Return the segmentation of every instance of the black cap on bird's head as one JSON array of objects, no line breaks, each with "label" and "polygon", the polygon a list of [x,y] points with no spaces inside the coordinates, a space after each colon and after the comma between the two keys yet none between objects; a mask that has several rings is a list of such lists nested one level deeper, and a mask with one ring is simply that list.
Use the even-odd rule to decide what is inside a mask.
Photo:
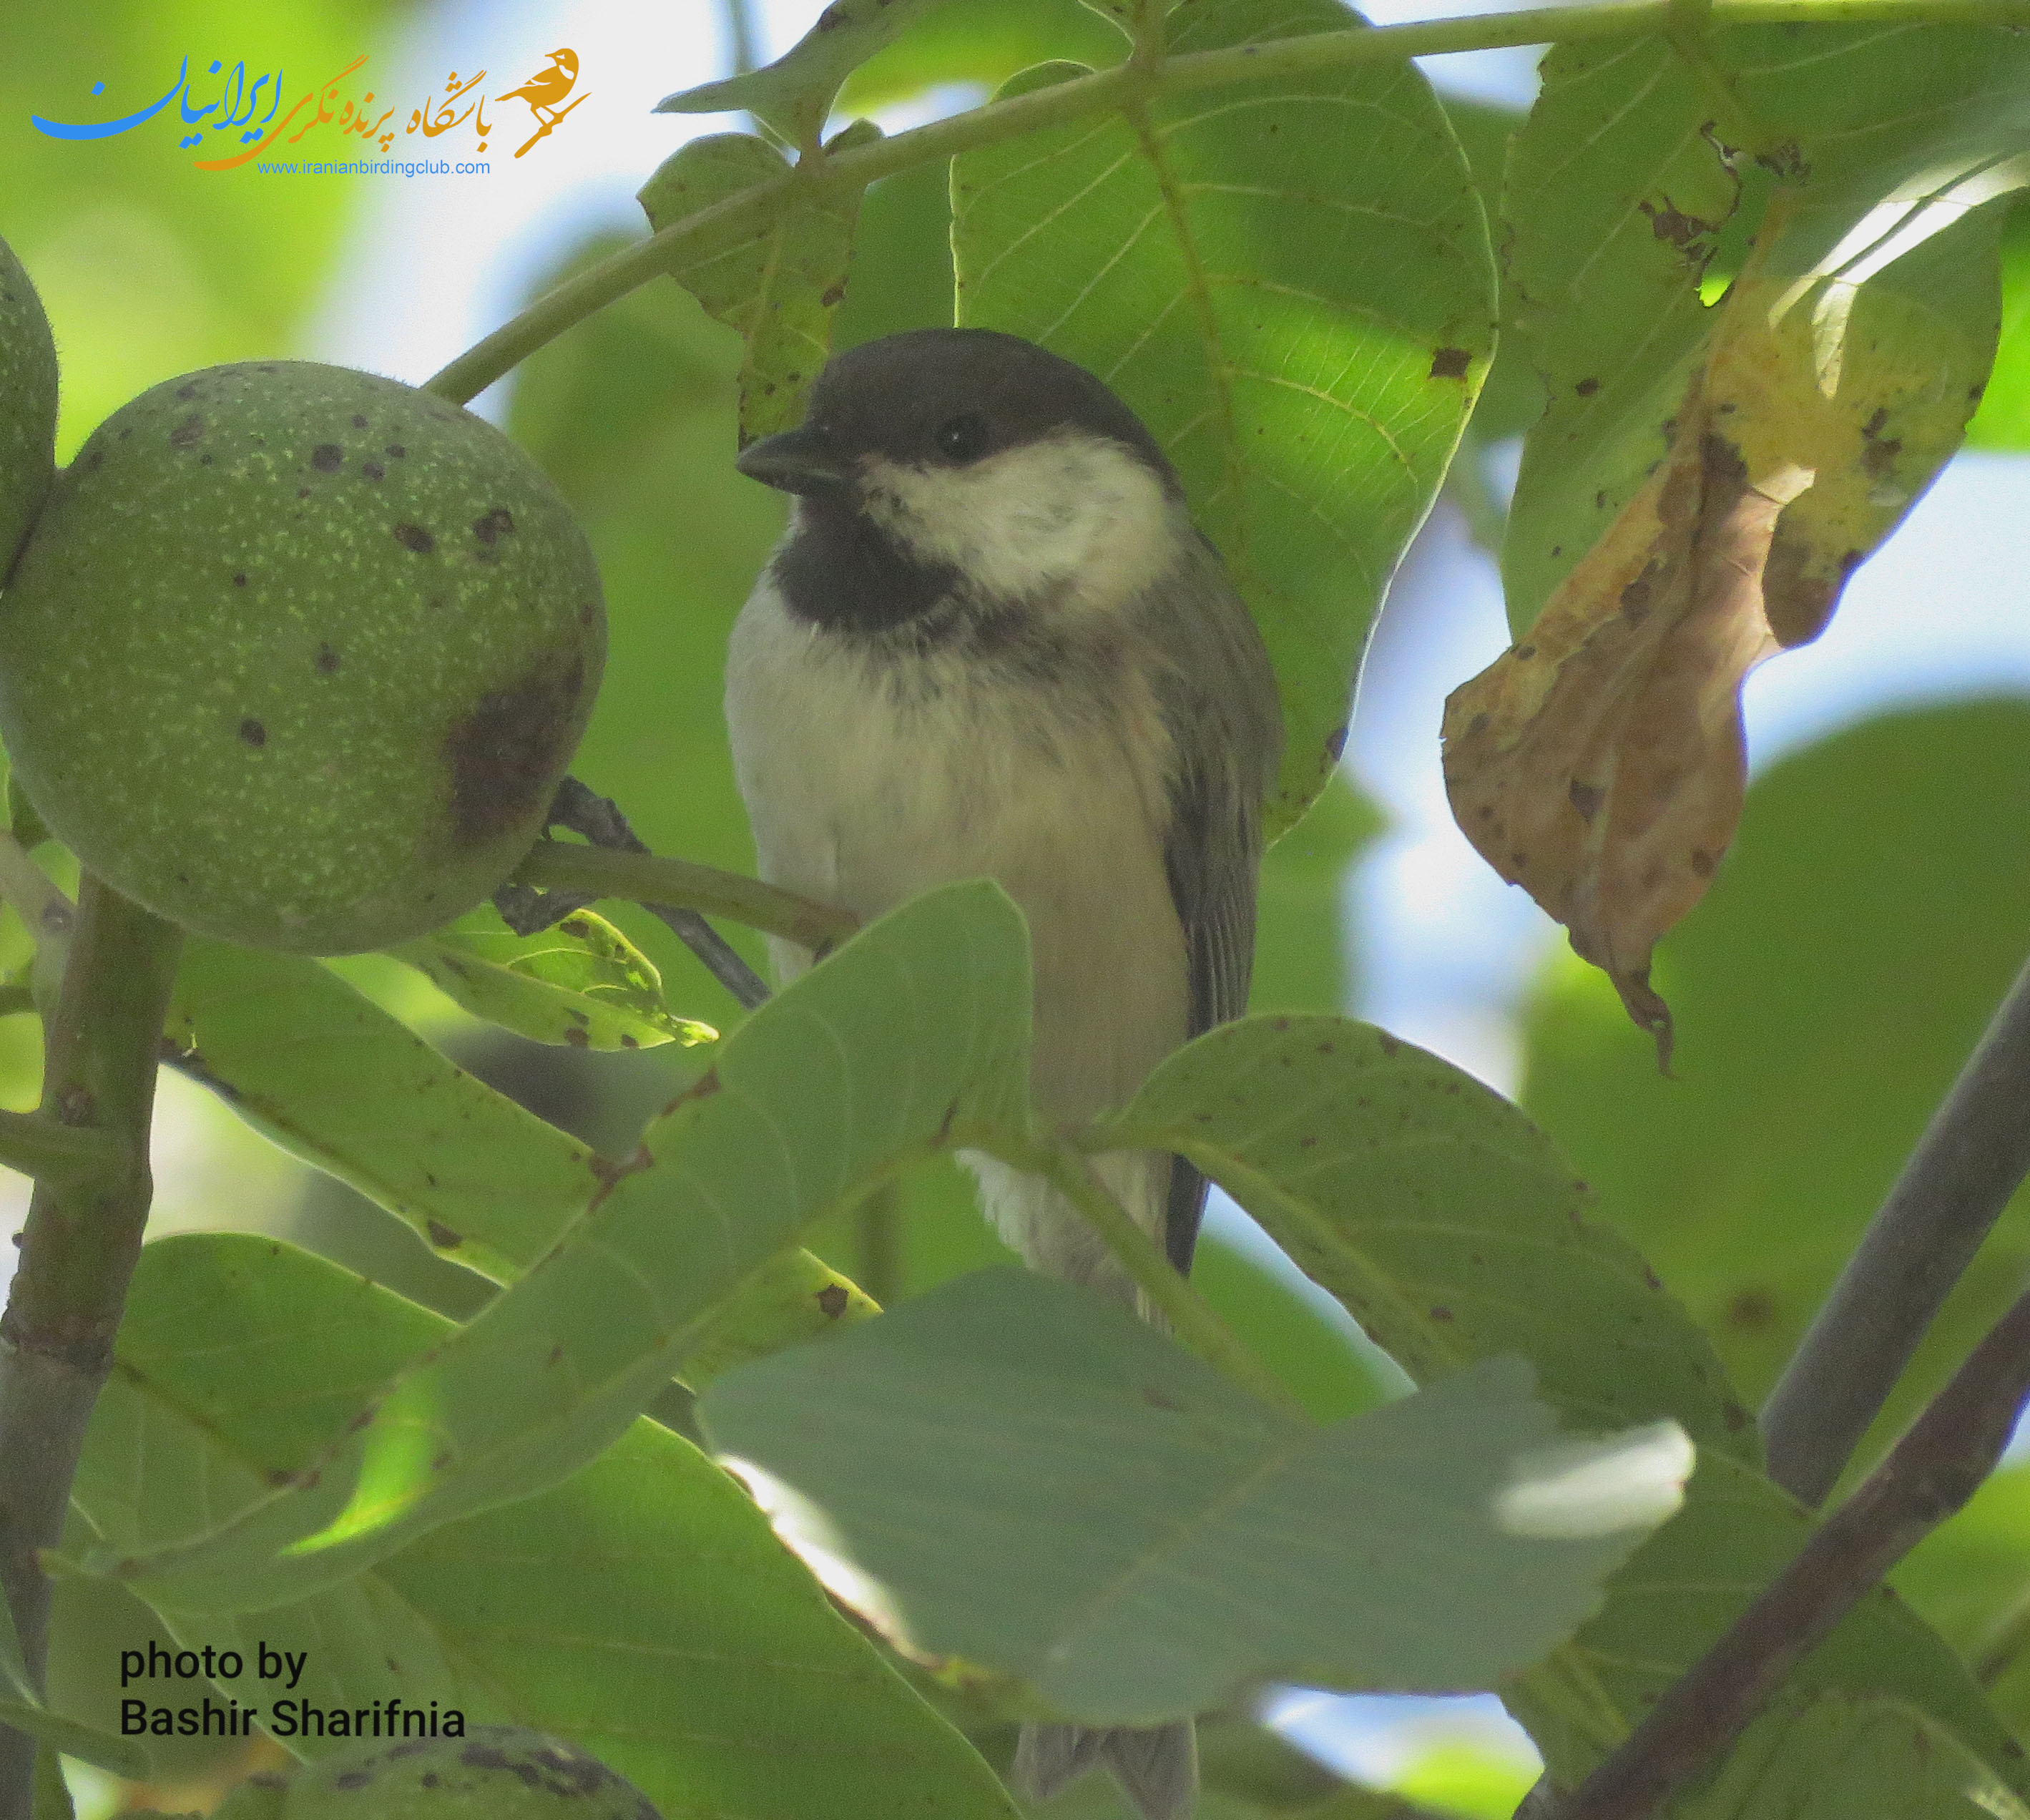
[{"label": "black cap on bird's head", "polygon": [[899,333],[865,343],[832,358],[815,381],[802,426],[752,443],[737,460],[741,472],[783,491],[806,495],[822,493],[852,481],[868,456],[918,468],[968,467],[1001,452],[1069,431],[1113,440],[1140,456],[1173,496],[1181,492],[1174,472],[1148,430],[1102,381],[1087,370],[1021,337],[976,329],[928,329]]}]

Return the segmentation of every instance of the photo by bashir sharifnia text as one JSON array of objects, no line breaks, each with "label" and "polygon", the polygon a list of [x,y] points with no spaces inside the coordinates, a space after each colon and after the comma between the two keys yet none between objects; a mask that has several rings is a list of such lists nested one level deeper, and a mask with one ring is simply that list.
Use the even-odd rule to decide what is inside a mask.
[{"label": "photo by bashir sharifnia text", "polygon": [[[280,1683],[278,1695],[263,1706],[227,1695],[221,1704],[206,1692],[197,1705],[154,1704],[143,1698],[121,1699],[120,1731],[125,1736],[250,1737],[257,1722],[274,1738],[462,1738],[467,1730],[464,1712],[432,1701],[418,1707],[392,1696],[355,1706],[324,1706],[294,1694],[308,1664],[309,1651],[277,1649],[262,1640],[255,1644],[251,1678],[255,1683]],[[200,1650],[169,1650],[151,1642],[146,1649],[123,1650],[119,1657],[122,1693],[138,1683],[205,1681],[214,1688],[241,1680],[249,1665],[240,1651],[206,1646]]]}]

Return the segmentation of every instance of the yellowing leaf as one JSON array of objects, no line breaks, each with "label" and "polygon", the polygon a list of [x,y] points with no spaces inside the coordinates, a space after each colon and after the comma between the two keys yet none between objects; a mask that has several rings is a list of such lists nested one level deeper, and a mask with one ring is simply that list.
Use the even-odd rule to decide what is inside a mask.
[{"label": "yellowing leaf", "polygon": [[[778,210],[749,237],[710,257],[673,268],[673,276],[716,317],[739,331],[746,346],[740,375],[740,437],[742,444],[801,422],[807,389],[829,356],[831,314],[844,293],[861,192],[814,189]],[[652,225],[658,229],[749,188],[786,177],[790,167],[780,153],[760,137],[737,133],[708,136],[687,143],[656,170],[638,196]],[[858,121],[834,140],[827,151],[850,150],[880,136],[871,123]]]},{"label": "yellowing leaf", "polygon": [[1992,169],[1887,199],[1870,235],[1846,239],[1794,276],[1785,266],[1801,192],[1779,192],[1749,266],[1716,311],[1704,355],[1671,425],[1668,455],[1555,591],[1522,641],[1448,700],[1444,727],[1447,783],[1456,820],[1485,859],[1568,928],[1575,951],[1610,973],[1632,1018],[1654,1033],[1668,1068],[1670,1013],[1648,983],[1653,944],[1701,898],[1733,836],[1746,786],[1739,690],[1747,672],[1779,649],[1816,638],[1854,568],[1887,535],[1957,445],[1995,352],[1997,311],[1965,289],[1993,279],[1996,211],[1965,218],[1998,190]]},{"label": "yellowing leaf", "polygon": [[538,1042],[608,1051],[655,1047],[674,1040],[688,1045],[716,1039],[710,1026],[674,1014],[664,1002],[660,972],[617,928],[589,911],[578,911],[528,937],[514,934],[489,903],[431,935],[389,951],[418,970],[470,1013]]}]

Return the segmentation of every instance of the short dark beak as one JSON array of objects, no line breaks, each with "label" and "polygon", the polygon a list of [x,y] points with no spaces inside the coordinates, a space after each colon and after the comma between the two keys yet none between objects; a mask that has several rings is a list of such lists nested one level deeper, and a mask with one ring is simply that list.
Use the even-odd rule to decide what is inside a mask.
[{"label": "short dark beak", "polygon": [[764,437],[750,445],[737,458],[736,467],[745,475],[783,491],[803,496],[843,485],[854,478],[852,466],[836,452],[821,434],[808,425]]}]

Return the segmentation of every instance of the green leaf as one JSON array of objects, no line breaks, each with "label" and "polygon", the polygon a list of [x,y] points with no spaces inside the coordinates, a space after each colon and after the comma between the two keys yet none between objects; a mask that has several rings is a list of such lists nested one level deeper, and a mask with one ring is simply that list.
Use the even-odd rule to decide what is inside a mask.
[{"label": "green leaf", "polygon": [[530,936],[516,936],[489,903],[431,935],[392,951],[398,958],[416,968],[468,1012],[537,1041],[605,1051],[648,1048],[675,1040],[688,1045],[716,1040],[710,1026],[672,1014],[664,1001],[660,973],[618,929],[590,911],[580,911]]},{"label": "green leaf", "polygon": [[973,881],[927,893],[862,932],[763,1007],[727,1043],[716,1066],[645,1133],[644,1151],[544,1262],[403,1377],[314,1470],[215,1531],[166,1550],[95,1556],[94,1569],[128,1580],[151,1603],[219,1611],[254,1610],[338,1583],[437,1525],[552,1486],[610,1445],[667,1379],[672,1364],[711,1331],[716,1310],[827,1211],[851,1204],[909,1159],[987,1133],[1026,1130],[1030,981],[1026,932],[1015,906],[991,882]]},{"label": "green leaf", "polygon": [[[957,1658],[1022,1678],[1054,1710],[1091,1724],[1148,1724],[1199,1710],[1265,1677],[1333,1686],[1437,1689],[1483,1685],[1541,1657],[1594,1604],[1601,1578],[1675,1504],[1692,1450],[1669,1424],[1598,1442],[1562,1443],[1520,1360],[1491,1360],[1408,1399],[1325,1427],[1282,1416],[1088,1288],[1002,1268],[968,1276],[819,1345],[783,1353],[721,1378],[701,1398],[698,1413],[716,1451],[747,1479],[786,1539],[815,1561],[849,1564],[835,1588],[920,1658]],[[1611,1497],[1574,1489],[1589,1472],[1615,1480]]]},{"label": "green leaf", "polygon": [[330,972],[308,959],[191,938],[186,944],[165,1033],[181,1069],[214,1089],[242,1118],[286,1150],[349,1184],[408,1223],[439,1251],[499,1282],[515,1277],[540,1258],[613,1173],[604,1159],[468,1075]]},{"label": "green leaf", "polygon": [[[1605,1606],[1550,1662],[1504,1690],[1563,1788],[1575,1785],[1770,1580],[1811,1533],[1812,1518],[1760,1474],[1758,1438],[1706,1339],[1626,1241],[1582,1218],[1586,1192],[1549,1142],[1520,1113],[1458,1070],[1381,1033],[1335,1018],[1256,1018],[1213,1031],[1166,1061],[1103,1137],[1125,1147],[1176,1147],[1226,1189],[1422,1384],[1500,1352],[1519,1351],[1537,1367],[1541,1395],[1574,1424],[1600,1429],[1669,1416],[1680,1423],[1701,1449],[1683,1509],[1611,1578]],[[2003,1765],[2007,1739],[1946,1644],[1886,1592],[1866,1600],[1798,1672],[1801,1684],[1891,1694],[1924,1708],[1991,1762]],[[1621,1081],[1595,1086],[1594,1118],[1607,1118],[1624,1090]],[[1753,1230],[1769,1234],[1769,1202],[1757,1200]],[[1630,1073],[1654,1081],[1647,1049]]]},{"label": "green leaf", "polygon": [[[834,187],[796,192],[747,239],[705,259],[671,266],[672,275],[714,315],[742,334],[745,352],[739,376],[741,444],[801,422],[806,393],[829,355],[831,312],[845,291],[861,192]],[[767,141],[747,135],[725,133],[693,140],[664,162],[638,194],[652,225],[658,229],[749,188],[789,176],[790,166]],[[869,123],[860,122],[835,141],[831,149],[847,149],[879,135]]]},{"label": "green leaf", "polygon": [[1898,1591],[1970,1662],[2000,1717],[2019,1736],[2030,1729],[2030,1465],[2019,1462],[1994,1472],[1963,1509],[1924,1539],[1894,1572],[1891,1580]]},{"label": "green leaf", "polygon": [[129,1779],[139,1780],[149,1773],[149,1757],[145,1747],[54,1713],[44,1705],[28,1675],[12,1611],[5,1596],[0,1595],[0,1722],[35,1737],[62,1751]]},{"label": "green leaf", "polygon": [[[215,1692],[272,1710],[287,1687],[255,1679],[255,1639],[309,1654],[295,1697],[347,1707],[391,1695],[463,1709],[469,1722],[516,1722],[561,1735],[623,1771],[671,1816],[708,1811],[734,1820],[802,1820],[811,1813],[881,1820],[903,1811],[1005,1820],[1014,1811],[969,1747],[914,1695],[784,1554],[749,1500],[690,1444],[645,1420],[597,1461],[553,1490],[448,1526],[313,1599],[240,1617],[164,1612],[179,1643],[243,1649],[248,1671]],[[118,1342],[117,1368],[90,1430],[76,1497],[95,1525],[122,1546],[147,1548],[215,1520],[276,1476],[302,1470],[405,1361],[448,1332],[441,1319],[292,1247],[240,1235],[186,1235],[144,1247]],[[344,1747],[344,1740],[287,1740],[314,1756]]]},{"label": "green leaf", "polygon": [[[1708,322],[1700,290],[1743,187],[1722,148],[1711,95],[1666,40],[1560,46],[1544,60],[1542,93],[1511,154],[1504,197],[1511,321],[1547,384],[1550,406],[1526,441],[1503,559],[1511,627],[1519,638],[1561,579],[1598,540],[1664,456]],[[1746,110],[1780,147],[1774,159],[1801,174],[1780,244],[1762,251],[1778,281],[1821,274],[1820,296],[1830,300],[1911,243],[1895,239],[1899,185],[1918,196],[1987,166],[1996,152],[2030,142],[2030,46],[2004,28],[1924,24],[1912,28],[1814,27],[1807,44],[1790,27],[1749,27],[1712,33],[1709,49]],[[1958,316],[1953,333],[1986,333],[1980,322]]]},{"label": "green leaf", "polygon": [[1683,1820],[2030,1820],[2030,1809],[1950,1731],[1904,1702],[1824,1693],[1809,1699],[1794,1694],[1783,1699],[1750,1727],[1717,1781],[1696,1797],[1671,1810]]},{"label": "green leaf", "polygon": [[1994,367],[1967,434],[1969,446],[2016,449],[2030,448],[2030,206],[2020,200],[2012,210],[2002,234],[2000,256],[2002,307],[1998,343]]},{"label": "green leaf", "polygon": [[[1266,80],[1151,101],[1143,129],[1117,117],[1088,119],[963,154],[954,162],[954,238],[961,321],[1025,335],[1096,372],[1141,416],[1177,466],[1201,526],[1221,550],[1261,627],[1281,687],[1288,739],[1272,827],[1288,827],[1330,776],[1342,741],[1357,663],[1389,577],[1426,511],[1458,441],[1493,346],[1493,274],[1482,213],[1457,141],[1421,73],[1397,64]],[[1169,49],[1180,54],[1349,26],[1355,17],[1326,0],[1210,0],[1173,15]],[[1032,89],[1080,73],[1061,63],[1018,76],[1003,95]]]},{"label": "green leaf", "polygon": [[909,24],[937,8],[942,0],[832,0],[805,35],[784,55],[764,68],[671,95],[659,103],[654,112],[693,114],[746,110],[766,122],[794,145],[812,144],[842,84],[857,67],[898,38]]},{"label": "green leaf", "polygon": [[1334,1294],[1418,1383],[1430,1383],[1477,1360],[1514,1351],[1532,1360],[1543,1396],[1576,1424],[1601,1430],[1669,1417],[1680,1423],[1699,1446],[1753,1461],[1759,1457],[1749,1417],[1731,1398],[1708,1343],[1625,1240],[1582,1219],[1586,1190],[1549,1141],[1515,1108],[1456,1067],[1370,1027],[1330,1016],[1255,1017],[1210,1032],[1162,1063],[1126,1110],[1096,1130],[1109,1147],[1175,1148],[1228,1189],[1307,1275]]},{"label": "green leaf", "polygon": [[[1710,1452],[1702,1453],[1679,1517],[1650,1538],[1611,1581],[1603,1610],[1580,1629],[1571,1652],[1605,1700],[1604,1711],[1586,1714],[1536,1682],[1506,1692],[1561,1788],[1571,1788],[1726,1629],[1809,1539],[1815,1520],[1785,1494],[1746,1465]],[[1984,1759],[2020,1796],[2030,1792],[2021,1755],[1954,1651],[1890,1591],[1876,1588],[1791,1674],[1788,1688],[1892,1697],[1919,1708]],[[1609,1716],[1612,1728],[1604,1735],[1597,1728]]]},{"label": "green leaf", "polygon": [[865,1319],[881,1312],[879,1306],[853,1283],[806,1251],[790,1249],[767,1261],[688,1349],[679,1373],[686,1383],[700,1388],[724,1372],[846,1323]]},{"label": "green leaf", "polygon": [[0,1697],[0,1723],[35,1737],[54,1749],[128,1780],[143,1780],[150,1773],[150,1758],[145,1748],[132,1740],[110,1734],[58,1714],[39,1703]]},{"label": "green leaf", "polygon": [[[1658,980],[1679,1012],[1676,1079],[1659,1077],[1647,1038],[1627,1027],[1612,990],[1563,957],[1541,980],[1525,1018],[1524,1103],[1597,1190],[1601,1215],[1637,1246],[1708,1334],[1729,1375],[1752,1406],[1764,1399],[2030,947],[2030,786],[2021,757],[2030,746],[2030,708],[1995,702],[1883,716],[1777,762],[1749,788],[1739,836],[1710,899],[1660,950]],[[1862,1448],[1860,1466],[1878,1457],[2011,1302],[2030,1268],[2030,1197],[2018,1195],[1957,1287]]]}]

